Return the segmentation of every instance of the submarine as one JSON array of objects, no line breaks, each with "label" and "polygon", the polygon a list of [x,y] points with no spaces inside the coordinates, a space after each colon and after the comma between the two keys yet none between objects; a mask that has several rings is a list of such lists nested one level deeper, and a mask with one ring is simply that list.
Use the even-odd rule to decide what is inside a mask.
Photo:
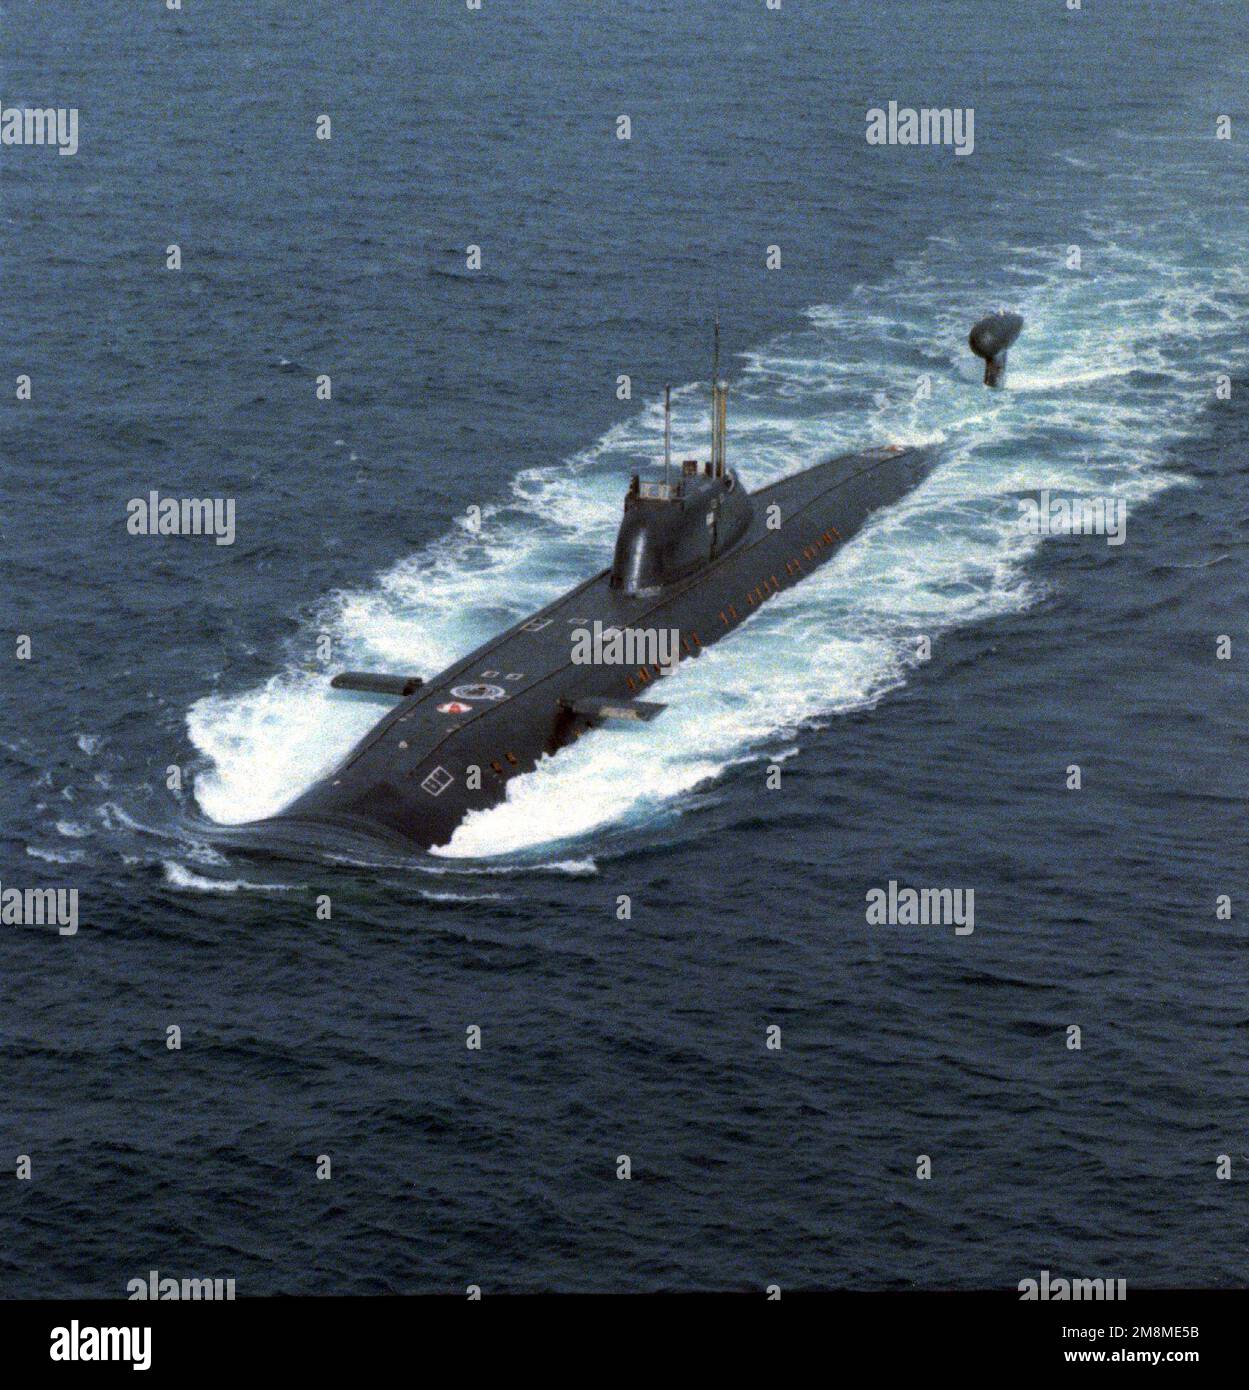
[{"label": "submarine", "polygon": [[[931,449],[888,445],[841,455],[749,493],[726,459],[728,386],[720,380],[718,323],[711,381],[710,458],[684,460],[673,475],[670,392],[665,390],[663,479],[630,479],[611,565],[432,677],[344,671],[331,678],[332,687],[391,698],[397,702],[331,772],[258,827],[322,843],[373,842],[408,851],[445,845],[466,815],[504,801],[510,781],[590,732],[650,721],[663,715],[662,683],[675,670],[727,636],[775,597],[831,561],[874,513],[912,491],[936,466]],[[999,389],[1004,382],[1007,352],[1024,325],[1021,316],[1003,311],[980,320],[970,332],[970,348],[985,361],[985,385]]]}]

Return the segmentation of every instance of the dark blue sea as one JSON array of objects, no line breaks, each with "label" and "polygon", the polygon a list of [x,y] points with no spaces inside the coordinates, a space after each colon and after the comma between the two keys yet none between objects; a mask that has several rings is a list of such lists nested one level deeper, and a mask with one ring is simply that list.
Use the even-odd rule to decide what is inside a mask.
[{"label": "dark blue sea", "polygon": [[[234,1277],[239,1294],[1012,1286],[1042,1271],[1163,1286],[1244,1284],[1247,1205],[1249,657],[1249,13],[1242,2],[790,0],[656,0],[197,4],[3,2],[0,104],[78,108],[79,151],[0,146],[0,884],[79,890],[79,931],[11,924],[0,930],[0,1294],[121,1297],[134,1276]],[[667,713],[637,732],[597,733],[525,777],[433,854],[280,858],[233,850],[230,827],[274,813],[338,761],[386,707],[328,690],[341,667],[432,673],[607,564],[629,472],[660,460],[663,384],[672,382],[677,456],[706,452],[711,321],[722,318],[731,461],[752,489],[843,451],[888,442],[931,445],[939,465],[921,489],[879,514],[839,557],[666,684]],[[235,544],[128,533],[127,502],[151,492],[236,500]],[[888,104],[975,109],[974,150],[867,143],[865,115]],[[975,929],[868,923],[867,894],[888,884],[974,890]],[[1041,492],[1124,503],[1126,536],[1024,533],[1019,499]],[[1026,316],[1004,392],[984,391],[966,330],[999,304]]]}]

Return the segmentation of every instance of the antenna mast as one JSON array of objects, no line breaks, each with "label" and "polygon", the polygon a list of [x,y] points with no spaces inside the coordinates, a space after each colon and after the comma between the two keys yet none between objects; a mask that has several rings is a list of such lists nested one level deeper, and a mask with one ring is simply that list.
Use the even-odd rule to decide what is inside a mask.
[{"label": "antenna mast", "polygon": [[713,365],[711,385],[711,408],[712,442],[711,468],[712,476],[719,476],[720,465],[719,424],[720,419],[719,398],[719,351],[720,329],[718,312],[714,321],[714,342]]},{"label": "antenna mast", "polygon": [[724,477],[726,472],[727,398],[727,386],[721,385],[719,392],[719,455],[717,477]]},{"label": "antenna mast", "polygon": [[670,385],[665,385],[664,417],[664,450],[665,472],[665,490],[670,489],[671,435]]}]

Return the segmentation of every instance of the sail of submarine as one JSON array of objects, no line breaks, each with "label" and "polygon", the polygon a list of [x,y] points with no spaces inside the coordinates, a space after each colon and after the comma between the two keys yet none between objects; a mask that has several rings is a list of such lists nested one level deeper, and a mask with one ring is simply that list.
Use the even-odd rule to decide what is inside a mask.
[{"label": "sail of submarine", "polygon": [[[777,595],[831,560],[872,514],[916,488],[936,464],[931,450],[890,445],[836,457],[748,494],[726,459],[727,386],[720,380],[718,323],[711,386],[711,447],[708,461],[685,460],[672,478],[669,392],[665,392],[665,460],[663,481],[631,478],[611,565],[432,678],[344,671],[332,679],[333,687],[393,697],[399,701],[334,769],[263,826],[330,844],[340,837],[379,839],[402,849],[445,845],[466,815],[504,801],[509,781],[593,729],[656,718],[665,706],[654,698],[668,673],[646,635],[669,633],[677,661],[693,660]],[[1024,325],[1020,315],[1000,312],[981,320],[971,331],[970,346],[985,362],[985,385],[1003,385],[1007,351]],[[637,636],[642,640],[612,644],[632,659],[577,660],[587,632]]]}]

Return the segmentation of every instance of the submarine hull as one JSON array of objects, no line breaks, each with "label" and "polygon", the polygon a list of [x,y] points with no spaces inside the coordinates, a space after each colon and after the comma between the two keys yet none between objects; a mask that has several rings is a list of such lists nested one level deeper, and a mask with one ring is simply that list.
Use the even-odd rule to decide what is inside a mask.
[{"label": "submarine hull", "polygon": [[831,560],[873,513],[914,489],[933,468],[930,450],[890,447],[838,457],[749,494],[754,513],[743,535],[689,578],[647,592],[629,593],[613,585],[610,569],[596,575],[431,679],[382,718],[336,769],[266,823],[285,838],[299,834],[361,836],[407,850],[445,845],[466,815],[504,801],[509,781],[603,722],[604,712],[618,718],[632,704],[640,712],[663,697],[664,671],[655,663],[586,664],[575,661],[579,633],[610,630],[677,631],[680,661],[691,660],[738,627],[769,600]]}]

